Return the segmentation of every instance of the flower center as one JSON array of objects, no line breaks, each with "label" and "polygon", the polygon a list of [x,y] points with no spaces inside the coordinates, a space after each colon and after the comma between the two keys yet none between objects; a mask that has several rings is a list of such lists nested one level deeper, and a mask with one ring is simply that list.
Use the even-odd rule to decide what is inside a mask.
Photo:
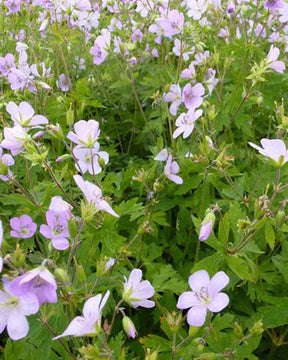
[{"label": "flower center", "polygon": [[53,230],[53,234],[56,235],[54,236],[61,235],[63,231],[63,225],[58,224],[58,225],[55,226]]},{"label": "flower center", "polygon": [[21,235],[28,235],[30,231],[30,229],[28,225],[22,225],[20,231]]},{"label": "flower center", "polygon": [[210,297],[209,296],[207,287],[201,287],[200,291],[198,293],[194,293],[197,298],[200,302],[202,302],[203,305],[208,305],[211,301]]}]

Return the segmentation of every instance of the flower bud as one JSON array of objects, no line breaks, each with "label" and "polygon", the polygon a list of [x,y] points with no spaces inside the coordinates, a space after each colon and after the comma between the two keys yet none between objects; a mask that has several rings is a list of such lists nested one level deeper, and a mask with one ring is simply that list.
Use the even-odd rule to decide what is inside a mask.
[{"label": "flower bud", "polygon": [[64,270],[60,268],[56,268],[54,272],[55,279],[59,282],[63,284],[66,284],[70,282],[69,276],[68,275],[65,270]]},{"label": "flower bud", "polygon": [[262,334],[264,330],[262,321],[260,320],[255,323],[254,324],[251,330],[250,331],[251,335],[258,336]]},{"label": "flower bud", "polygon": [[44,132],[43,131],[39,131],[33,135],[32,138],[33,139],[37,140],[38,139],[42,138],[44,136]]},{"label": "flower bud", "polygon": [[201,327],[194,326],[190,326],[189,329],[189,336],[192,337],[194,337],[198,332],[200,328],[201,330]]},{"label": "flower bud", "polygon": [[71,218],[68,222],[68,228],[69,234],[71,238],[75,238],[77,236],[78,230],[78,225],[77,221],[74,220],[76,219]]},{"label": "flower bud", "polygon": [[74,112],[72,108],[72,102],[70,102],[70,106],[66,114],[66,122],[68,126],[72,126],[74,123]]},{"label": "flower bud", "polygon": [[129,317],[125,316],[124,316],[122,320],[122,322],[123,328],[127,335],[132,338],[134,339],[137,335],[137,332],[134,325],[132,321]]},{"label": "flower bud", "polygon": [[275,225],[279,228],[281,228],[285,220],[285,216],[286,216],[285,212],[283,210],[279,210],[276,215],[275,220]]},{"label": "flower bud", "polygon": [[47,132],[55,138],[61,141],[65,138],[64,137],[62,129],[59,124],[54,125],[52,124],[48,124],[46,127]]},{"label": "flower bud", "polygon": [[200,231],[199,234],[199,240],[202,241],[206,240],[210,237],[214,223],[215,223],[215,215],[213,211],[209,210],[206,215],[201,225]]},{"label": "flower bud", "polygon": [[244,337],[243,331],[239,323],[238,322],[234,322],[234,333],[237,339],[240,339]]},{"label": "flower bud", "polygon": [[80,283],[85,283],[87,279],[86,276],[84,269],[82,265],[76,264],[76,271],[77,277]]},{"label": "flower bud", "polygon": [[157,360],[158,358],[158,351],[154,351],[151,355],[150,349],[148,347],[147,352],[145,358],[145,360]]},{"label": "flower bud", "polygon": [[65,154],[61,156],[56,159],[56,162],[59,163],[60,163],[68,159],[72,158],[73,157],[69,154]]}]

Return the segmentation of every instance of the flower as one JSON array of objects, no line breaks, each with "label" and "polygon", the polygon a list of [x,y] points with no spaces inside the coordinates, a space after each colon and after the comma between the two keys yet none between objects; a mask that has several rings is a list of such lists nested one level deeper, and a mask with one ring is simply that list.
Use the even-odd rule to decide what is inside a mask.
[{"label": "flower", "polygon": [[21,217],[15,217],[11,219],[10,220],[10,224],[12,229],[10,233],[11,236],[16,238],[20,238],[27,239],[32,237],[36,231],[37,227],[36,223],[33,222],[30,216],[26,215],[22,215]]},{"label": "flower", "polygon": [[107,291],[103,298],[101,294],[95,295],[97,296],[92,297],[85,302],[83,309],[83,316],[78,316],[72,320],[66,329],[62,334],[58,336],[53,338],[54,341],[62,337],[70,335],[77,336],[92,336],[96,335],[100,332],[101,328],[101,323],[102,311],[110,295],[110,291]]},{"label": "flower", "polygon": [[4,291],[0,290],[0,333],[2,333],[6,326],[9,337],[13,340],[18,340],[24,337],[28,334],[29,329],[29,325],[27,320],[25,316],[37,313],[39,309],[39,304],[36,296],[32,293],[28,293],[24,295],[20,296],[16,296],[10,288],[10,283],[6,280],[3,285]]},{"label": "flower", "polygon": [[167,161],[168,159],[168,150],[165,148],[159,152],[154,159],[154,160],[159,161]]},{"label": "flower", "polygon": [[70,80],[65,74],[60,74],[58,80],[56,82],[57,87],[60,89],[62,90],[60,91],[66,92],[70,90],[71,81]]},{"label": "flower", "polygon": [[202,110],[196,110],[196,112],[194,108],[192,108],[186,113],[182,113],[177,119],[175,123],[178,128],[174,131],[173,136],[174,139],[178,137],[179,135],[183,133],[183,138],[186,138],[191,134],[194,129],[194,124],[197,119],[203,114]]},{"label": "flower", "polygon": [[136,308],[140,306],[147,308],[151,308],[155,306],[155,302],[147,299],[151,297],[155,294],[155,290],[151,284],[148,280],[141,281],[142,275],[142,271],[139,269],[133,269],[130,274],[128,279],[124,276],[125,281],[124,285],[124,289],[122,295],[122,297],[127,303]]},{"label": "flower", "polygon": [[186,0],[187,6],[189,10],[188,10],[187,14],[188,16],[193,18],[193,20],[199,20],[206,11],[208,7],[208,1],[206,0],[189,0],[191,1]]},{"label": "flower", "polygon": [[30,141],[30,137],[26,132],[21,126],[16,126],[12,128],[5,127],[4,130],[4,139],[1,143],[1,147],[5,149],[10,150],[13,156],[18,154],[23,151],[24,151],[24,147],[25,143]]},{"label": "flower", "polygon": [[288,151],[285,144],[282,140],[278,139],[268,139],[264,138],[260,141],[263,148],[249,141],[249,145],[254,148],[258,150],[260,153],[266,157],[270,158],[278,167],[280,167],[285,164],[288,160]]},{"label": "flower", "polygon": [[267,56],[267,60],[269,67],[279,73],[283,73],[286,67],[285,66],[284,62],[280,61],[277,61],[278,58],[280,54],[280,50],[272,45],[271,46],[269,52]]},{"label": "flower", "polygon": [[57,295],[56,291],[57,289],[57,285],[55,280],[53,276],[44,266],[41,266],[20,276],[19,276],[10,283],[10,288],[15,295],[20,296],[30,293],[34,294],[37,298],[40,306],[43,302],[53,303],[57,303]]},{"label": "flower", "polygon": [[180,87],[178,84],[173,84],[172,86],[171,84],[170,90],[168,93],[164,93],[163,98],[165,102],[171,102],[171,104],[169,108],[170,113],[175,116],[177,114],[177,110],[179,106],[182,102],[181,88]]},{"label": "flower", "polygon": [[186,309],[190,308],[187,314],[187,321],[190,326],[202,326],[205,322],[207,311],[208,310],[212,312],[219,312],[227,306],[229,302],[229,297],[224,293],[220,292],[229,282],[229,277],[222,271],[218,272],[210,279],[206,270],[200,270],[191,275],[188,281],[192,291],[187,291],[180,295],[177,304],[177,309]]},{"label": "flower", "polygon": [[201,226],[199,236],[199,240],[202,241],[207,240],[211,234],[212,230],[212,225],[213,227],[212,220],[211,220],[206,223],[202,223]]},{"label": "flower", "polygon": [[176,175],[179,171],[179,166],[177,162],[175,161],[172,162],[172,155],[169,155],[168,158],[167,162],[165,166],[164,171],[167,177],[172,181],[177,184],[181,184],[183,183],[183,179],[180,176]]},{"label": "flower", "polygon": [[94,148],[84,148],[80,146],[76,146],[73,151],[73,153],[78,162],[75,164],[77,169],[81,169],[82,172],[85,173],[88,171],[91,175],[98,174],[102,171],[102,169],[99,163],[99,159],[103,159],[105,165],[108,164],[109,160],[109,155],[107,152],[103,151],[99,151],[100,146],[99,143],[95,143],[95,144]]},{"label": "flower", "polygon": [[46,213],[46,217],[47,225],[42,224],[40,228],[40,233],[45,237],[52,240],[52,244],[55,249],[60,250],[66,250],[69,246],[69,241],[66,239],[70,237],[67,224],[67,216],[66,212],[62,212],[58,214],[52,210],[48,210]]},{"label": "flower", "polygon": [[[1,250],[3,239],[3,227],[1,219],[0,221],[0,250]],[[3,259],[0,255],[0,273],[2,272],[3,266]]]},{"label": "flower", "polygon": [[49,210],[53,210],[56,214],[65,213],[67,217],[67,219],[70,219],[71,217],[71,212],[73,209],[72,205],[71,205],[65,201],[63,199],[61,196],[56,196],[52,197],[49,207]]},{"label": "flower", "polygon": [[203,99],[202,97],[206,91],[201,83],[198,83],[192,87],[190,83],[187,83],[183,89],[182,97],[185,105],[187,109],[196,108],[200,106],[203,102]]},{"label": "flower", "polygon": [[132,338],[134,339],[137,335],[137,332],[135,328],[134,324],[130,318],[126,316],[124,316],[122,320],[122,322],[123,328],[127,335]]},{"label": "flower", "polygon": [[156,24],[163,30],[165,35],[168,37],[181,33],[183,29],[184,21],[184,17],[183,13],[179,12],[176,10],[169,10],[166,16],[162,18],[159,18],[155,20]]},{"label": "flower", "polygon": [[99,124],[96,120],[91,120],[87,121],[81,120],[74,124],[74,129],[75,133],[71,131],[69,132],[67,136],[69,140],[80,146],[84,148],[92,148],[96,146],[98,138],[100,134]]},{"label": "flower", "polygon": [[12,173],[8,166],[11,166],[15,164],[13,157],[9,154],[4,154],[3,156],[3,150],[0,146],[0,178],[2,181],[6,181],[9,180],[7,176],[4,176],[7,175],[10,177],[12,177]]},{"label": "flower", "polygon": [[210,209],[208,209],[207,208],[205,217],[201,224],[199,236],[199,241],[203,241],[208,239],[210,237],[215,221],[215,216],[214,212]]},{"label": "flower", "polygon": [[35,111],[34,110],[30,104],[26,102],[21,102],[18,107],[14,102],[9,102],[6,107],[6,111],[10,114],[12,119],[14,122],[14,126],[31,127],[36,128],[40,128],[42,127],[38,125],[47,124],[48,124],[48,119],[45,117],[41,115],[34,115]]},{"label": "flower", "polygon": [[273,10],[275,9],[282,8],[284,6],[284,2],[283,4],[282,0],[267,0],[266,2],[265,0],[264,6],[268,8]]},{"label": "flower", "polygon": [[89,204],[93,204],[94,205],[96,210],[102,210],[116,217],[119,217],[112,208],[102,197],[102,192],[100,188],[94,184],[88,181],[86,181],[79,175],[74,175],[73,177],[77,185],[84,194]]},{"label": "flower", "polygon": [[2,75],[3,76],[7,76],[12,68],[15,68],[14,59],[15,61],[14,55],[13,55],[9,53],[4,57],[0,56],[0,72]]}]

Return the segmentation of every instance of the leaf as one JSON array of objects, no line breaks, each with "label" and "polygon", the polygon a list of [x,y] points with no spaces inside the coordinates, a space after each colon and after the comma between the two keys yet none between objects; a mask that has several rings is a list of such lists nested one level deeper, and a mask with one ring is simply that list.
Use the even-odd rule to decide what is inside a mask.
[{"label": "leaf", "polygon": [[271,249],[272,250],[274,249],[275,245],[275,235],[273,227],[271,223],[269,222],[270,223],[266,223],[265,228],[265,239],[267,243]]},{"label": "leaf", "polygon": [[240,258],[235,255],[227,255],[226,258],[227,263],[230,269],[239,277],[244,280],[255,281],[252,275],[248,265],[246,261]]},{"label": "leaf", "polygon": [[183,281],[181,277],[173,268],[170,264],[168,265],[163,265],[160,269],[153,277],[152,283],[156,291],[162,292],[167,291],[171,291],[177,294],[179,294],[187,289],[187,284]]}]

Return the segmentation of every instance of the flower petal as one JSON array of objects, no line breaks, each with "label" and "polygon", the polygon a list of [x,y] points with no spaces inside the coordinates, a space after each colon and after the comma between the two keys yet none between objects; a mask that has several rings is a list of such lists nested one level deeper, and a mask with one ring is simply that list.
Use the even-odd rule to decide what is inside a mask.
[{"label": "flower petal", "polygon": [[225,308],[229,303],[229,298],[227,294],[223,293],[219,293],[215,295],[215,296],[212,300],[208,306],[208,309],[213,312],[218,312]]},{"label": "flower petal", "polygon": [[197,306],[197,307],[195,306],[190,309],[187,314],[187,321],[190,326],[196,326],[200,327],[201,326],[205,323],[207,311],[206,307],[202,306],[203,307]]},{"label": "flower petal", "polygon": [[198,293],[201,289],[203,287],[208,287],[210,280],[209,276],[206,270],[201,270],[196,272],[190,276],[188,281],[190,286],[192,290]]}]

